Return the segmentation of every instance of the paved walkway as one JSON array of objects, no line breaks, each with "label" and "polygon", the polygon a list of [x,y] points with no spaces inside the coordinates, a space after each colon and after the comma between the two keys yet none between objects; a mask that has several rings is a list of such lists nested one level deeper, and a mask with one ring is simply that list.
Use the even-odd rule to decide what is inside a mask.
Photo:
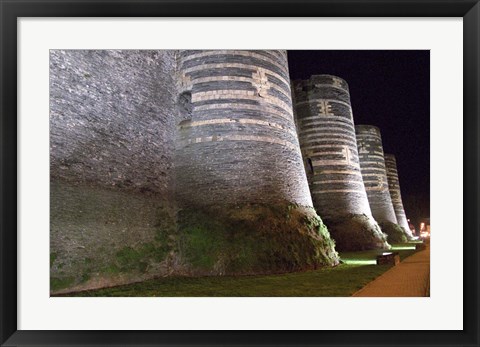
[{"label": "paved walkway", "polygon": [[418,252],[406,259],[377,278],[352,295],[358,297],[422,297],[429,296],[430,270],[430,247],[428,245],[426,250]]}]

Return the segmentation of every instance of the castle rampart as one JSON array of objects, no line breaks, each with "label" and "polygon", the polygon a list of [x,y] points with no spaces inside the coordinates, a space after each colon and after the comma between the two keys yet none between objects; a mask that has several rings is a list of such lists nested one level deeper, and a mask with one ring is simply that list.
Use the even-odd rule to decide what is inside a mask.
[{"label": "castle rampart", "polygon": [[396,159],[393,154],[384,154],[388,181],[391,198],[398,224],[406,231],[407,237],[411,238],[413,236],[409,227],[404,208],[402,200],[397,167]]},{"label": "castle rampart", "polygon": [[178,121],[177,162],[178,196],[181,203],[196,206],[217,205],[220,198],[223,206],[239,205],[245,202],[256,203],[290,202],[306,206],[312,205],[304,170],[292,112],[286,53],[282,51],[182,51],[180,59],[180,72],[185,83],[184,93],[191,93],[192,113]]},{"label": "castle rampart", "polygon": [[308,80],[294,82],[295,105],[298,133],[315,208],[325,221],[340,250],[354,250],[389,247],[385,242],[385,238],[372,216],[360,169],[350,97],[347,83],[339,77],[328,75],[314,75]]},{"label": "castle rampart", "polygon": [[381,135],[379,127],[369,125],[355,125],[360,165],[362,174],[371,210],[375,219],[380,225],[383,231],[389,236],[388,240],[391,242],[404,241],[402,229],[398,225],[389,190],[383,148]]},{"label": "castle rampart", "polygon": [[[223,265],[204,267],[216,273],[285,271],[292,255],[286,247],[296,247],[302,243],[323,243],[309,231],[303,237],[294,230],[287,230],[294,219],[302,225],[301,218],[318,218],[314,212],[294,123],[286,51],[256,51],[214,50],[210,51],[180,51],[179,56],[179,72],[182,86],[181,99],[190,101],[178,119],[178,132],[175,167],[177,181],[177,200],[182,212],[180,219],[182,228],[190,230],[200,223],[198,216],[192,217],[193,211],[202,211],[203,215],[200,219],[207,219],[212,215],[223,223],[213,235],[203,234],[203,238],[228,238],[236,234],[238,238],[231,254],[241,250],[237,247],[245,247],[253,254],[249,264],[239,264],[234,258],[221,256],[220,252],[212,251],[212,258]],[[300,269],[313,264],[336,262],[335,257],[321,257],[313,260],[315,247],[308,247],[293,266]],[[270,220],[277,210],[284,210],[296,205],[296,217],[290,220],[277,217],[277,222],[284,221],[280,224],[266,225],[262,221]],[[277,254],[271,259],[264,259],[261,253],[270,247],[269,254]],[[332,253],[333,247],[324,245],[328,253]],[[248,245],[241,246],[246,238]]]},{"label": "castle rampart", "polygon": [[319,216],[323,216],[340,250],[358,250],[390,247],[375,219],[394,242],[403,209],[394,160],[386,158],[392,198],[389,192],[379,128],[354,125],[348,85],[343,79],[329,75],[316,75],[294,84],[295,103],[292,98],[286,51],[280,50],[50,50],[50,113],[51,293],[58,293],[130,283],[158,276],[179,275],[219,275],[266,274],[314,269],[339,264],[334,242]]},{"label": "castle rampart", "polygon": [[177,262],[175,251],[175,215],[173,187],[173,164],[175,121],[172,116],[176,111],[175,55],[173,51],[101,50],[50,50],[50,163],[51,291],[58,292],[65,290],[92,288],[130,282],[169,273]]}]

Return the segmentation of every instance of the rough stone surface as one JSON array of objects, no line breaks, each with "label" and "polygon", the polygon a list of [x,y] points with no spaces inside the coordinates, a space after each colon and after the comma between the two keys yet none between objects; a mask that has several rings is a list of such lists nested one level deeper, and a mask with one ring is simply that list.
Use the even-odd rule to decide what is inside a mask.
[{"label": "rough stone surface", "polygon": [[286,201],[305,206],[313,206],[310,195],[293,118],[289,77],[285,51],[182,51],[180,55],[180,74],[184,83],[181,95],[188,95],[191,100],[190,112],[183,113],[178,124],[178,137],[176,155],[177,197],[180,205],[198,207],[217,206],[221,205],[227,208],[246,203],[282,203]]},{"label": "rough stone surface", "polygon": [[377,256],[376,261],[377,265],[392,265],[397,266],[400,262],[400,257],[398,252],[387,252],[387,253],[380,255]]},{"label": "rough stone surface", "polygon": [[51,50],[50,60],[51,292],[56,293],[109,286],[173,274],[195,275],[200,274],[216,275],[285,272],[338,264],[339,259],[327,230],[313,208],[294,125],[286,51],[181,51]]},{"label": "rough stone surface", "polygon": [[338,77],[329,75],[314,75],[308,80],[294,82],[294,95],[296,122],[303,156],[315,208],[325,221],[334,239],[339,250],[354,250],[378,248],[388,248],[385,238],[372,216],[363,180],[359,162],[353,117],[348,86],[344,80]]},{"label": "rough stone surface", "polygon": [[173,51],[115,51],[111,50],[67,51],[52,50],[50,56],[50,123],[51,177],[76,184],[87,183],[126,190],[159,193],[163,196],[171,194],[172,162],[175,122],[172,116],[176,111],[175,77],[174,73],[175,61]]},{"label": "rough stone surface", "polygon": [[175,55],[173,51],[50,50],[50,153],[51,203],[51,289],[58,292],[65,288],[89,288],[129,282],[168,273],[177,262],[175,252],[175,215],[173,199],[173,163],[175,120],[172,116],[176,111]]},{"label": "rough stone surface", "polygon": [[228,210],[213,211],[208,208],[202,211],[189,209],[179,211],[179,222],[181,251],[186,262],[189,266],[190,274],[201,275],[257,274],[278,273],[314,269],[323,266],[338,265],[339,259],[327,230],[313,208],[290,205],[247,204]]},{"label": "rough stone surface", "polygon": [[[218,228],[217,236],[223,238],[224,234],[233,233],[234,227],[226,227],[232,223],[236,225],[246,223],[249,209],[254,216],[257,205],[269,205],[268,211],[264,211],[264,217],[269,220],[274,210],[283,210],[292,205],[310,207],[312,203],[294,122],[286,51],[215,51],[181,51],[179,55],[179,77],[182,82],[179,100],[182,106],[178,121],[175,164],[177,201],[181,209],[188,211],[200,211],[203,216],[216,215],[216,218],[224,219],[223,226]],[[262,260],[244,266],[239,272],[258,273],[277,267]],[[297,268],[308,268],[316,247],[307,247],[300,256]],[[264,242],[260,237],[265,226],[258,222],[251,225],[248,237],[252,237],[259,242]],[[212,266],[208,270],[216,273],[235,272],[232,266]],[[286,251],[272,240],[270,246],[282,259]],[[194,228],[183,216],[180,221],[181,228]],[[231,209],[243,211],[241,217],[229,215]],[[308,242],[318,242],[306,231],[305,236]],[[327,253],[333,253],[333,244],[321,246],[327,248]],[[280,240],[287,231],[277,229]],[[339,260],[334,256],[327,262],[335,263]],[[258,252],[248,245],[246,251]],[[217,254],[216,265],[223,257]],[[288,224],[287,215],[283,215],[282,219]],[[276,227],[271,223],[269,228],[273,231]],[[188,214],[190,220],[199,219]],[[284,270],[283,265],[279,265],[278,271]],[[330,239],[326,232],[322,237]],[[236,243],[243,242],[237,238]]]},{"label": "rough stone surface", "polygon": [[383,149],[381,135],[379,128],[371,125],[355,125],[360,165],[362,174],[370,206],[373,216],[378,223],[392,223],[397,224],[397,220],[393,206],[389,190]]},{"label": "rough stone surface", "polygon": [[388,242],[393,243],[403,243],[408,241],[407,235],[402,227],[395,223],[390,222],[386,221],[384,221],[380,223],[379,224],[382,230],[387,236]]},{"label": "rough stone surface", "polygon": [[395,156],[391,154],[384,154],[386,167],[389,190],[391,198],[398,224],[405,230],[407,237],[412,238],[413,236],[409,227],[409,223],[408,223],[404,209],[402,200],[398,174],[396,160]]}]

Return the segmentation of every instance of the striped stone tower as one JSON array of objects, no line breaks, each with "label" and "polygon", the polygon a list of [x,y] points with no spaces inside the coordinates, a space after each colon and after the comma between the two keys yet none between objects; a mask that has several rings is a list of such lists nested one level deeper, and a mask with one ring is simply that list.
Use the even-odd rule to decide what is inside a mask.
[{"label": "striped stone tower", "polygon": [[389,188],[390,193],[398,224],[406,231],[407,237],[411,238],[413,236],[409,227],[402,201],[398,172],[397,168],[396,159],[393,154],[384,154]]},{"label": "striped stone tower", "polygon": [[388,240],[392,242],[404,241],[399,239],[399,234],[404,235],[403,231],[398,225],[389,190],[381,135],[379,127],[368,125],[358,125],[355,126],[361,170],[371,210],[375,219],[380,225],[383,231],[389,236]]},{"label": "striped stone tower", "polygon": [[324,219],[339,250],[356,250],[388,247],[385,241],[385,237],[373,219],[363,181],[358,157],[356,139],[348,86],[344,80],[336,76],[324,75],[314,75],[308,80],[294,82],[295,106],[297,126],[302,152],[315,207],[317,211]]},{"label": "striped stone tower", "polygon": [[[184,214],[179,217],[184,229],[195,228],[189,222],[203,218],[217,221],[215,235],[201,235],[205,239],[211,237],[229,243],[224,238],[238,238],[253,244],[243,245],[242,255],[235,255],[236,250],[229,249],[231,258],[223,259],[219,254],[225,255],[225,249],[213,254],[215,266],[211,266],[209,270],[217,273],[245,272],[250,273],[284,271],[308,267],[307,262],[319,265],[337,263],[337,259],[327,231],[322,237],[312,231],[304,234],[291,232],[292,222],[312,218],[322,223],[312,208],[312,202],[304,169],[294,122],[286,51],[255,51],[212,50],[208,51],[180,51],[178,55],[180,85],[178,129],[175,166],[177,200]],[[297,262],[291,252],[300,244],[309,244]],[[277,211],[296,205],[294,218],[288,220],[287,214],[278,215]],[[249,259],[241,259],[241,264],[232,264],[232,257],[241,257],[250,252]],[[235,243],[238,247],[243,241],[236,239]],[[205,215],[199,218],[198,211],[202,211]],[[316,256],[320,248],[322,256]],[[269,259],[268,254],[277,254]]]}]

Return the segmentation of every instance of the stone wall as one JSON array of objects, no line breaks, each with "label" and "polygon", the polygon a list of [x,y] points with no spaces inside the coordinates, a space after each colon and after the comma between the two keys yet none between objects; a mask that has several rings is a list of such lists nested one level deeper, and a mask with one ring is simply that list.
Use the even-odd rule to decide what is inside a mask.
[{"label": "stone wall", "polygon": [[403,229],[398,225],[389,190],[382,142],[380,130],[378,127],[369,125],[358,125],[355,126],[360,164],[362,174],[371,210],[376,221],[380,224],[382,231],[388,235],[389,242],[399,242],[406,241],[404,234]]},{"label": "stone wall", "polygon": [[398,224],[404,229],[409,238],[413,236],[409,227],[409,224],[407,220],[402,201],[401,192],[397,167],[395,155],[391,154],[384,153],[389,189]]},{"label": "stone wall", "polygon": [[[338,261],[331,245],[327,231],[322,231],[321,235],[306,227],[309,217],[320,222],[313,209],[294,122],[286,51],[181,51],[179,58],[179,70],[182,87],[179,98],[182,108],[178,121],[178,133],[175,163],[177,183],[177,201],[182,210],[179,216],[182,233],[185,237],[185,254],[191,252],[196,237],[219,244],[218,248],[208,250],[210,256],[205,260],[198,254],[190,254],[191,263],[197,263],[210,273],[253,273],[287,271],[292,263],[297,270],[328,263],[332,264]],[[318,247],[329,254],[318,258],[314,253],[318,251]],[[295,247],[305,242],[310,245],[301,251]],[[297,210],[291,220],[288,213],[292,207]],[[222,225],[207,224],[213,219]],[[230,246],[228,253],[220,250]]]},{"label": "stone wall", "polygon": [[[379,225],[392,242],[400,242],[409,231],[402,204],[395,158],[384,154],[379,128],[367,125],[355,126],[347,82],[334,75],[314,75],[309,80],[295,82],[293,104],[286,51],[218,50],[184,51],[50,50],[51,289],[54,293],[115,285],[168,275],[211,275],[272,273],[310,269],[339,263],[330,232],[340,250],[358,250],[389,247]],[[318,215],[325,219],[329,232]]]},{"label": "stone wall", "polygon": [[355,125],[361,170],[373,216],[379,222],[386,222],[397,223],[397,221],[393,207],[388,187],[384,155],[380,129],[374,126],[366,125]]},{"label": "stone wall", "polygon": [[293,118],[286,51],[181,51],[180,70],[184,83],[183,95],[191,99],[190,113],[183,114],[178,124],[178,133],[176,169],[178,182],[177,196],[182,205],[197,206],[219,206],[229,207],[245,203],[282,203],[286,201],[307,206],[312,206]]},{"label": "stone wall", "polygon": [[388,247],[385,241],[385,237],[372,217],[359,163],[353,116],[350,100],[348,85],[344,80],[338,77],[329,75],[314,75],[308,80],[294,82],[295,106],[299,138],[314,204],[317,211],[324,219],[340,250],[355,250]]},{"label": "stone wall", "polygon": [[177,261],[175,253],[175,219],[173,161],[176,103],[175,51],[50,50],[50,167],[51,189],[51,288],[53,292],[69,289],[93,288],[134,281],[172,271]]}]

